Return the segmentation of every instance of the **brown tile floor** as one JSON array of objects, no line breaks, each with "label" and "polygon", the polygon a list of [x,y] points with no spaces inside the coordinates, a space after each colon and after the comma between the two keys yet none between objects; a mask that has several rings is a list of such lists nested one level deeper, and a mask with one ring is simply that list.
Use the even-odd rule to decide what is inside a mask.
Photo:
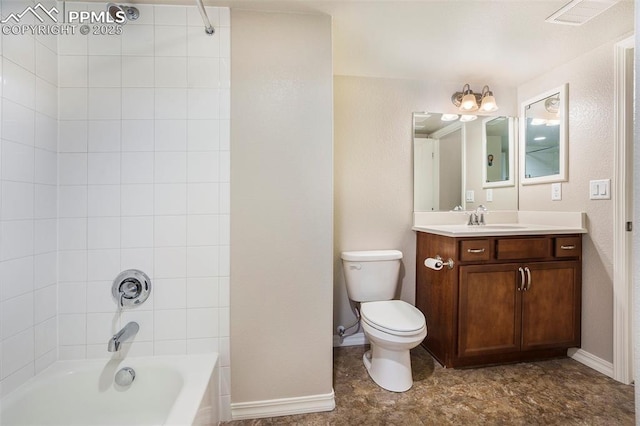
[{"label": "brown tile floor", "polygon": [[412,351],[414,387],[405,393],[394,393],[383,390],[370,380],[361,360],[365,346],[334,349],[334,387],[336,398],[336,410],[329,412],[230,422],[230,425],[466,425],[634,425],[634,387],[623,385],[571,359],[564,359],[462,370],[444,369],[420,346]]}]

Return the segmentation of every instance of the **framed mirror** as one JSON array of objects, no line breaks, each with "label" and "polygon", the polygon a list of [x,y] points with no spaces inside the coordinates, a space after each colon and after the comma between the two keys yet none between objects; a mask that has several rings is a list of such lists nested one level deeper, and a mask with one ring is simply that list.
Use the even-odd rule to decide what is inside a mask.
[{"label": "framed mirror", "polygon": [[483,163],[482,167],[483,175],[483,188],[492,188],[512,186],[515,184],[514,156],[515,144],[515,118],[502,116],[490,117],[482,119],[482,133]]},{"label": "framed mirror", "polygon": [[568,174],[568,138],[567,134],[568,124],[568,83],[521,103],[521,138],[520,157],[521,181],[522,185],[566,181]]}]

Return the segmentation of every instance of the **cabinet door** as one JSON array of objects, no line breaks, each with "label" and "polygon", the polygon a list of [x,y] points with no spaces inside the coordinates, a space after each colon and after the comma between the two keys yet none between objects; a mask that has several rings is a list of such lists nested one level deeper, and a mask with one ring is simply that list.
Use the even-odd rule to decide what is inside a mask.
[{"label": "cabinet door", "polygon": [[518,265],[511,264],[501,265],[476,265],[460,267],[458,319],[458,356],[462,357],[519,351],[521,335],[521,293],[518,289],[521,281]]},{"label": "cabinet door", "polygon": [[525,265],[530,269],[531,281],[526,290],[522,292],[522,350],[539,349],[550,347],[568,347],[579,346],[580,342],[581,271],[580,262],[554,262]]}]

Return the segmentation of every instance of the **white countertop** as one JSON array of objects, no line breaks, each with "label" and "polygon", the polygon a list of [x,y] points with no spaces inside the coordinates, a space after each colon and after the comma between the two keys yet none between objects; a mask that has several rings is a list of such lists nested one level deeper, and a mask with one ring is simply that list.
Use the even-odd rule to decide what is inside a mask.
[{"label": "white countertop", "polygon": [[414,225],[412,229],[419,232],[425,232],[452,237],[506,236],[530,235],[567,234],[580,234],[588,232],[585,226],[585,214],[581,212],[536,212],[514,211],[495,211],[485,215],[486,225],[476,225],[470,226],[465,224],[467,216],[462,212],[448,212],[420,213],[414,214]]},{"label": "white countertop", "polygon": [[588,232],[585,228],[531,224],[513,223],[507,224],[492,224],[476,226],[460,225],[437,225],[415,226],[411,229],[421,232],[426,232],[439,235],[454,237],[504,236],[531,235],[564,234],[576,234]]}]

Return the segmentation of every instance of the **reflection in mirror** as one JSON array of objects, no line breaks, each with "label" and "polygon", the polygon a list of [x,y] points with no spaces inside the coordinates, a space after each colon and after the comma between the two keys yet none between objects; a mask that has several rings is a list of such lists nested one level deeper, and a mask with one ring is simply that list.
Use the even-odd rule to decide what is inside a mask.
[{"label": "reflection in mirror", "polygon": [[523,118],[521,127],[522,141],[521,155],[522,183],[529,184],[566,181],[567,145],[566,131],[567,125],[567,84],[563,86],[544,93],[523,103],[521,114]]},{"label": "reflection in mirror", "polygon": [[458,120],[458,116],[454,114],[422,113],[414,113],[414,211],[429,211],[450,210],[463,205],[462,191],[463,173],[463,146],[462,123]]},{"label": "reflection in mirror", "polygon": [[[514,143],[516,118],[510,117],[483,117],[479,119],[473,115],[463,115],[419,112],[413,114],[414,176],[414,212],[447,211],[457,209],[471,210],[484,203],[490,210],[516,210],[518,206],[517,188],[515,184]],[[487,156],[486,149],[486,136],[503,135],[503,130],[499,130],[501,122],[505,122],[508,130],[508,147],[503,149],[501,142],[499,149],[501,158],[504,149],[508,160],[504,161],[506,172],[500,172],[501,176],[511,181],[510,188],[506,180],[492,183],[494,187],[485,189]],[[495,130],[483,123],[485,118],[492,124],[495,119]]]},{"label": "reflection in mirror", "polygon": [[489,117],[482,120],[483,154],[483,188],[490,188],[510,186],[514,186],[514,174],[513,170],[514,156],[514,118],[510,117],[498,116],[500,117]]}]

